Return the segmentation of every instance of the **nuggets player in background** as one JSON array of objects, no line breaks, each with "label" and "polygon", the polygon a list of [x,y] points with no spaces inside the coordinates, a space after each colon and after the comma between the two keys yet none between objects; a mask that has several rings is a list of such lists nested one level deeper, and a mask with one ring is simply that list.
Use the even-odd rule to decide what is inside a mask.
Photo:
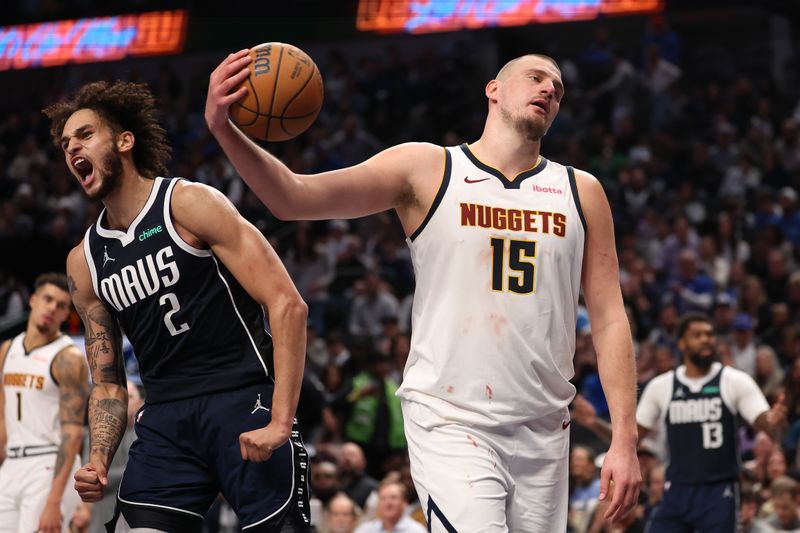
[{"label": "nuggets player in background", "polygon": [[79,457],[89,385],[86,363],[83,354],[60,328],[69,316],[71,304],[66,275],[58,273],[45,273],[36,278],[34,292],[30,298],[30,313],[25,332],[0,345],[0,472],[0,532],[15,533],[31,532],[54,533],[68,530],[70,519],[80,500],[71,482],[72,476],[80,465]]},{"label": "nuggets player in background", "polygon": [[[90,461],[75,474],[75,486],[84,501],[100,501],[107,483],[107,470],[126,428],[127,394],[121,340],[124,331],[133,345],[145,391],[145,405],[136,413],[136,441],[132,444],[109,531],[198,531],[211,504],[221,491],[248,531],[308,530],[306,453],[294,419],[304,366],[307,309],[278,258],[261,233],[245,220],[220,192],[198,183],[159,177],[169,153],[164,130],[156,121],[153,95],[143,84],[97,82],[83,86],[69,99],[44,110],[52,120],[51,133],[64,154],[68,168],[90,199],[102,201],[104,209],[67,260],[70,289],[86,330],[87,355],[94,383],[89,397]],[[270,319],[271,337],[265,327],[265,309]]]},{"label": "nuggets player in background", "polygon": [[591,175],[541,157],[541,140],[558,113],[564,90],[559,67],[550,57],[532,54],[510,61],[485,88],[489,111],[482,136],[472,144],[448,147],[413,142],[392,147],[353,167],[312,175],[296,174],[237,130],[228,120],[228,107],[248,89],[235,89],[248,74],[246,50],[227,57],[211,75],[205,115],[209,127],[245,181],[277,217],[285,219],[331,219],[360,217],[394,208],[404,228],[417,275],[412,318],[411,349],[400,390],[413,477],[432,531],[483,532],[562,531],[566,530],[569,405],[576,391],[572,384],[578,299],[582,287],[591,317],[601,379],[609,404],[615,435],[602,469],[601,498],[611,499],[606,518],[617,519],[636,505],[641,478],[636,456],[635,373],[631,333],[622,303],[611,213],[602,185]]}]

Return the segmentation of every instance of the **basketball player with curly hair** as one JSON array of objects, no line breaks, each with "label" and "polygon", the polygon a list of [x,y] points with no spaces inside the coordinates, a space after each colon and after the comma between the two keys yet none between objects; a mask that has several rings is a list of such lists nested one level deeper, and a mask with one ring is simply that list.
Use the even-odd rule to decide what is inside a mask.
[{"label": "basketball player with curly hair", "polygon": [[[160,177],[170,152],[165,132],[156,119],[154,98],[145,85],[97,82],[82,86],[69,100],[48,107],[54,141],[63,151],[68,168],[90,199],[101,201],[105,209],[68,256],[69,289],[85,327],[87,355],[93,382],[89,400],[90,460],[75,474],[75,487],[85,502],[102,499],[108,469],[126,426],[127,395],[121,341],[123,332],[132,342],[147,397],[134,422],[137,440],[132,444],[111,527],[118,531],[196,531],[218,492],[222,492],[248,531],[278,531],[286,527],[308,530],[306,454],[294,419],[304,365],[306,308],[279,259],[262,234],[245,220],[221,193],[202,184]],[[269,316],[271,335],[265,330],[265,310]]]}]

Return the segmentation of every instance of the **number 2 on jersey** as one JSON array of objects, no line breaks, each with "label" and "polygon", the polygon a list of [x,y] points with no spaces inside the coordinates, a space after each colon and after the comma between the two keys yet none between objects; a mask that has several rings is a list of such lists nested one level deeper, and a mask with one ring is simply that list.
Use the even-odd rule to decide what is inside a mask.
[{"label": "number 2 on jersey", "polygon": [[[496,238],[491,238],[490,243],[492,250],[492,291],[502,291],[506,289],[512,292],[520,294],[528,294],[534,292],[535,286],[535,267],[533,260],[536,256],[536,241],[526,241],[509,239],[509,247],[505,245],[506,239]],[[505,272],[506,261],[511,272],[506,277]],[[508,255],[506,259],[506,249],[508,249]]]},{"label": "number 2 on jersey", "polygon": [[176,336],[190,329],[189,325],[185,322],[176,328],[172,321],[172,316],[181,309],[177,297],[174,293],[166,293],[160,297],[159,302],[160,305],[169,304],[170,310],[164,315],[164,322],[172,336]]}]

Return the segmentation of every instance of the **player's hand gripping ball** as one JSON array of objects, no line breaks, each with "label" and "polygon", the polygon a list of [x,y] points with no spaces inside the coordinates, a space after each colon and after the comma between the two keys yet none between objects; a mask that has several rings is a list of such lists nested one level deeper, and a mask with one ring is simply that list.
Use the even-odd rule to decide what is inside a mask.
[{"label": "player's hand gripping ball", "polygon": [[302,133],[317,119],[323,103],[323,82],[319,70],[312,59],[297,47],[285,43],[271,42],[253,47],[250,51],[249,77],[242,83],[248,87],[247,95],[230,106],[230,118],[240,129],[253,138],[266,141],[286,141]]}]

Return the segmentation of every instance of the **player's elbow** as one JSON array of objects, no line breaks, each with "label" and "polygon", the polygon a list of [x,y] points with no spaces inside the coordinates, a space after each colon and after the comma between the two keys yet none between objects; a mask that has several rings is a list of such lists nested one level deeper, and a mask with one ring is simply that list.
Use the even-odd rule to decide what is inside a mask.
[{"label": "player's elbow", "polygon": [[282,298],[279,313],[287,323],[296,324],[306,324],[308,317],[308,306],[299,294],[295,291],[287,291],[287,294]]}]

